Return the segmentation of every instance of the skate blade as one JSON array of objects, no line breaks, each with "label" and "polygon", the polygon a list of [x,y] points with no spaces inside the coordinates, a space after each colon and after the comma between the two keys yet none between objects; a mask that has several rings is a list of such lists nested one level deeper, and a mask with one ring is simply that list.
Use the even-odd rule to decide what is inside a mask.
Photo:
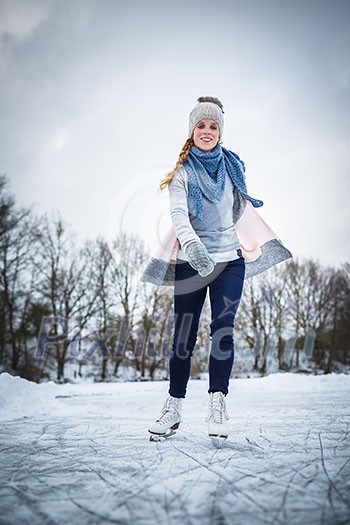
[{"label": "skate blade", "polygon": [[155,434],[151,433],[150,440],[152,442],[158,442],[163,441],[176,434],[177,433],[173,430],[170,430],[164,434]]},{"label": "skate blade", "polygon": [[227,436],[210,436],[212,442],[215,447],[219,449],[223,446],[227,439]]}]

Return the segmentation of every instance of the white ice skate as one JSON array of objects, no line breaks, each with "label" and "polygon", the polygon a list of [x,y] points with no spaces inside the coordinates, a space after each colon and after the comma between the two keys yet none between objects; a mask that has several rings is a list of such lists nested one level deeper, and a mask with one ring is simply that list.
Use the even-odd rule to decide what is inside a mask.
[{"label": "white ice skate", "polygon": [[217,448],[221,448],[228,436],[228,429],[225,421],[229,418],[226,408],[225,397],[222,392],[215,392],[208,395],[210,395],[208,411],[208,415],[206,419],[208,423],[208,433],[213,443]]},{"label": "white ice skate", "polygon": [[177,429],[182,421],[182,408],[183,398],[176,398],[169,395],[166,400],[162,409],[160,417],[149,427],[150,437],[150,441],[159,441],[167,438],[175,434]]}]

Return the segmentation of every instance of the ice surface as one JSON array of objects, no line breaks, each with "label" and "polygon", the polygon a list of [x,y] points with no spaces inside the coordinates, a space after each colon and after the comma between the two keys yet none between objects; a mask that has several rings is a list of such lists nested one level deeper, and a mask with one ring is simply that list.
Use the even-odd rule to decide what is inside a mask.
[{"label": "ice surface", "polygon": [[264,378],[232,379],[227,402],[230,436],[221,450],[214,449],[208,437],[205,420],[208,398],[206,381],[190,381],[184,406],[183,421],[176,435],[164,442],[154,443],[149,441],[147,426],[159,413],[167,393],[168,382],[57,385],[53,382],[37,385],[3,373],[0,377],[1,462],[0,495],[0,524],[7,524],[123,524],[245,525],[266,524],[330,525],[350,523],[350,450],[349,427],[350,377],[344,374],[319,376],[273,374]]}]

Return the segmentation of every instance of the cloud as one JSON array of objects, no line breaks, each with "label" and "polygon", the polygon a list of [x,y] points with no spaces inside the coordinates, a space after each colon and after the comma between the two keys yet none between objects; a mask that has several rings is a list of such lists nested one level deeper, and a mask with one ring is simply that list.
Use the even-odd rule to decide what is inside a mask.
[{"label": "cloud", "polygon": [[51,5],[51,2],[47,0],[2,0],[0,7],[0,38],[9,35],[17,39],[22,40],[32,35],[32,34],[48,17]]},{"label": "cloud", "polygon": [[[348,207],[330,217],[325,211],[347,193],[348,173],[349,128],[346,109],[349,80],[347,6],[322,4],[323,0],[289,3],[265,0],[262,14],[260,1],[246,3],[223,0],[225,14],[218,29],[213,23],[209,0],[193,1],[188,4],[184,21],[183,1],[165,3],[161,11],[155,1],[121,2],[117,0],[0,0],[0,100],[1,170],[11,177],[13,190],[22,205],[37,203],[40,212],[59,208],[63,215],[84,236],[111,235],[121,226],[133,228],[152,242],[163,222],[163,203],[156,194],[159,180],[174,166],[186,138],[188,114],[199,95],[214,94],[223,101],[226,112],[224,146],[237,152],[246,163],[248,186],[252,194],[266,202],[262,214],[295,254],[312,255],[319,253],[322,260],[348,259],[347,231]],[[332,250],[323,248],[330,238]],[[126,192],[132,179],[131,196]],[[204,49],[200,43],[210,37]]]}]

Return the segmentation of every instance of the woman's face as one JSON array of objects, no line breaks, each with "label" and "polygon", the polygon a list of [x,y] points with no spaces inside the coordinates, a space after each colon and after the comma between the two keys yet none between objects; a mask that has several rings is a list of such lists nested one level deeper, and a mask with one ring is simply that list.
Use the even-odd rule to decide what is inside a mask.
[{"label": "woman's face", "polygon": [[219,138],[219,126],[214,120],[206,118],[198,122],[195,127],[193,133],[193,138],[195,146],[200,149],[206,152],[209,152],[214,149],[218,142]]}]

